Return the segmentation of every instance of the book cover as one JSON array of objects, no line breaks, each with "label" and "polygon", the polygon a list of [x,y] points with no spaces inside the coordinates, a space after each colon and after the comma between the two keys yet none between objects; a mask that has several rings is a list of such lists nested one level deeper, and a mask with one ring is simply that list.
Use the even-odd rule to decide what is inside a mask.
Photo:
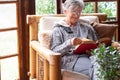
[{"label": "book cover", "polygon": [[93,49],[97,48],[99,45],[99,44],[103,43],[108,46],[111,42],[111,39],[109,38],[103,38],[101,39],[97,40],[99,41],[93,41],[89,39],[82,39],[83,42],[81,44],[77,45],[73,51],[74,54],[85,54],[92,50]]}]

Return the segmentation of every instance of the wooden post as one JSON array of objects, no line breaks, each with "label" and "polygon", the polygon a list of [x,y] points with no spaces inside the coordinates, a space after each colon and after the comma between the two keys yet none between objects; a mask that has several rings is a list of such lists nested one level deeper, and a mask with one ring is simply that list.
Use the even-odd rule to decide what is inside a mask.
[{"label": "wooden post", "polygon": [[49,80],[49,62],[46,60],[44,60],[44,80]]},{"label": "wooden post", "polygon": [[53,55],[51,55],[50,58],[50,63],[49,61],[50,67],[50,79],[48,80],[61,80],[61,66],[60,62],[61,56]]},{"label": "wooden post", "polygon": [[118,26],[117,35],[118,33],[117,38],[117,39],[115,40],[120,41],[120,0],[117,0],[117,16]]},{"label": "wooden post", "polygon": [[[29,35],[30,35],[29,43],[33,40],[38,40],[38,34],[37,36],[38,32],[38,24],[40,17],[39,15],[38,17],[33,15],[28,15],[27,18],[27,22],[29,25],[29,30],[30,28],[29,32],[30,31]],[[29,53],[30,57],[30,79],[36,78],[36,51],[33,50],[30,46],[29,44],[30,50],[30,55]]]},{"label": "wooden post", "polygon": [[57,11],[57,15],[58,14],[62,13],[62,8],[61,3],[62,5],[62,0],[56,0]]}]

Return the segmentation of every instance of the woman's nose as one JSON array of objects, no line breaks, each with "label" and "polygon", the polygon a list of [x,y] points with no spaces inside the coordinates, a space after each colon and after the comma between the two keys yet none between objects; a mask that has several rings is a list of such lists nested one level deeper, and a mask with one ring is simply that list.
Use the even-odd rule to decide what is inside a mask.
[{"label": "woman's nose", "polygon": [[79,17],[80,15],[80,13],[76,13],[75,16],[75,17]]}]

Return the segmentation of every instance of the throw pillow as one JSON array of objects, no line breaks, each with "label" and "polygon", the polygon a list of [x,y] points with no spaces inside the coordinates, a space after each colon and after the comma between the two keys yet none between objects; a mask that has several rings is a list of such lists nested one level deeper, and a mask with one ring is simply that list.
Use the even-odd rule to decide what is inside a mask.
[{"label": "throw pillow", "polygon": [[112,39],[115,32],[116,28],[114,25],[110,24],[106,24],[98,23],[95,22],[91,24],[97,33],[98,35],[99,40],[101,38],[107,37],[111,39]]},{"label": "throw pillow", "polygon": [[48,31],[40,32],[38,34],[38,39],[40,43],[40,45],[49,49],[50,47],[50,42],[51,38],[50,34],[51,36],[51,31],[47,30]]}]

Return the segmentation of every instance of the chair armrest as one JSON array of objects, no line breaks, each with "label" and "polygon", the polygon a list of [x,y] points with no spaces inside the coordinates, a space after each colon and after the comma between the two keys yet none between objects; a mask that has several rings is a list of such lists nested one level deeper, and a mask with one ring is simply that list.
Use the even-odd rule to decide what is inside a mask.
[{"label": "chair armrest", "polygon": [[44,47],[40,46],[40,43],[37,41],[31,41],[31,43],[30,43],[32,48],[36,51],[37,51],[40,56],[46,59],[50,62],[54,61],[49,57],[53,56],[56,57],[54,56],[59,57],[61,56],[61,53],[56,53],[52,51],[51,50]]},{"label": "chair armrest", "polygon": [[40,46],[40,43],[37,41],[31,41],[31,43],[30,44],[32,49],[35,50],[38,55],[42,57],[42,58],[47,60],[49,64],[49,68],[50,76],[49,74],[50,78],[49,80],[60,80],[61,78],[60,74],[61,76],[61,63],[60,65],[61,58],[61,54],[60,53],[56,53],[52,51],[51,50],[44,47]]}]

